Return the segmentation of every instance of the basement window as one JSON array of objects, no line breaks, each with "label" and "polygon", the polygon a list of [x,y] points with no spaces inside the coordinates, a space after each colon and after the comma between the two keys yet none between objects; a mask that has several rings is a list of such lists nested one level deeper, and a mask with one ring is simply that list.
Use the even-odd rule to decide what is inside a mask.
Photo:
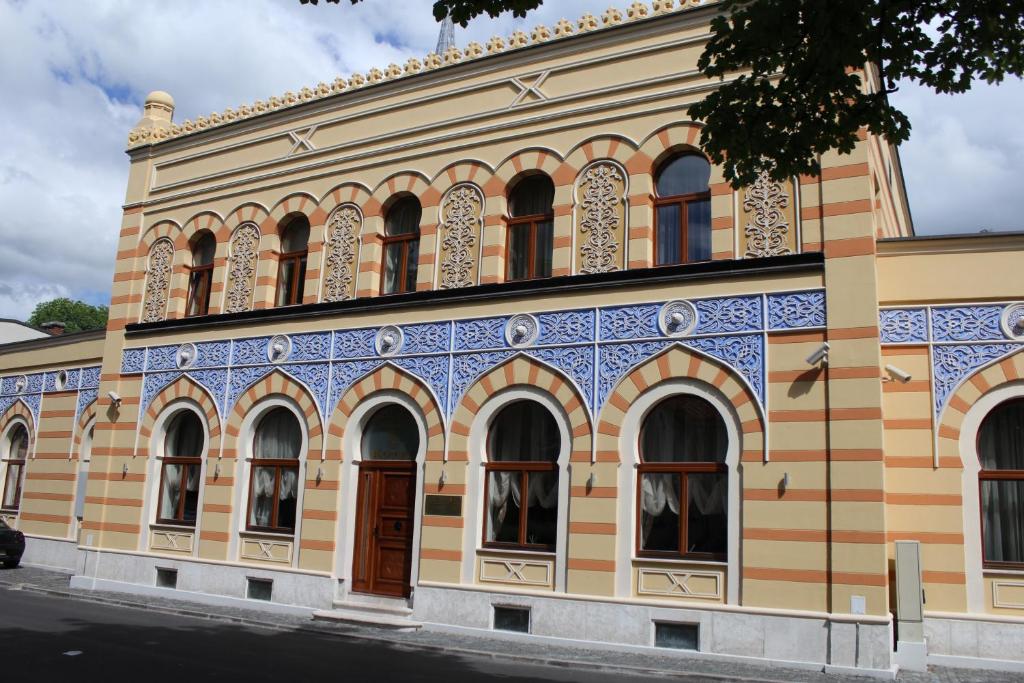
[{"label": "basement window", "polygon": [[247,599],[270,601],[272,596],[272,591],[273,581],[265,579],[247,578]]},{"label": "basement window", "polygon": [[493,626],[494,630],[498,630],[522,633],[530,633],[530,609],[526,608],[502,606],[494,606],[494,615]]},{"label": "basement window", "polygon": [[656,647],[694,651],[698,650],[699,634],[699,624],[683,623],[654,622]]},{"label": "basement window", "polygon": [[156,568],[156,586],[162,588],[176,589],[178,574],[177,570],[166,568]]}]

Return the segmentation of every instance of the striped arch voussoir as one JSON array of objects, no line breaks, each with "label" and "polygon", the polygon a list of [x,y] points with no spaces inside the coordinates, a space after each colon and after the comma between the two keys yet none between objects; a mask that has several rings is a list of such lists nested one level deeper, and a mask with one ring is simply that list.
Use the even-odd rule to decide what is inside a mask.
[{"label": "striped arch voussoir", "polygon": [[136,256],[147,257],[154,243],[163,238],[168,238],[174,245],[182,231],[182,229],[176,222],[164,220],[147,229],[140,240]]},{"label": "striped arch voussoir", "polygon": [[950,397],[940,416],[937,428],[939,455],[955,456],[960,453],[959,444],[960,432],[965,416],[977,401],[992,390],[1008,383],[1024,380],[1024,350],[1019,350],[978,369],[965,379]]},{"label": "striped arch voussoir", "polygon": [[638,147],[636,143],[629,139],[621,136],[599,136],[588,140],[575,147],[566,158],[566,163],[577,169],[582,169],[589,164],[597,160],[608,159],[616,161],[625,166],[637,151]]},{"label": "striped arch voussoir", "polygon": [[430,180],[424,174],[414,171],[403,171],[390,176],[374,189],[369,204],[384,209],[396,195],[410,194],[416,197],[424,209],[437,206],[440,200],[440,194],[430,186]]},{"label": "striped arch voussoir", "polygon": [[743,433],[743,458],[760,460],[764,457],[765,441],[765,423],[755,396],[735,371],[715,359],[677,344],[638,365],[616,385],[601,410],[598,428],[598,460],[619,461],[618,439],[627,412],[638,397],[665,381],[684,378],[704,382],[726,398],[736,411]]},{"label": "striped arch voussoir", "polygon": [[241,423],[253,407],[263,399],[278,396],[287,397],[297,404],[305,418],[310,441],[308,450],[310,454],[319,453],[322,447],[323,426],[313,397],[305,386],[280,370],[276,370],[253,384],[239,397],[229,417],[226,430],[229,437],[236,438],[240,433]]},{"label": "striped arch voussoir", "polygon": [[18,417],[22,418],[28,426],[30,446],[29,447],[30,452],[34,446],[36,435],[36,427],[34,418],[30,408],[22,400],[18,399],[4,413],[0,418],[0,434],[6,433],[11,423],[11,421]]},{"label": "striped arch voussoir", "polygon": [[552,150],[546,149],[530,149],[517,152],[499,164],[494,174],[495,180],[505,185],[509,184],[516,176],[531,171],[541,171],[551,176],[556,186],[566,184],[561,176],[570,176],[575,177],[575,169],[567,169],[560,155]]},{"label": "striped arch voussoir", "polygon": [[76,459],[79,452],[79,448],[87,426],[96,418],[97,412],[97,400],[95,399],[83,409],[77,421],[73,442],[73,449]]},{"label": "striped arch voussoir", "polygon": [[[255,203],[245,203],[232,211],[225,220],[223,226],[223,231],[225,234],[225,239],[229,239],[238,227],[245,223],[253,223],[258,226],[262,225],[271,213],[262,205]],[[218,235],[218,241],[222,238]]]},{"label": "striped arch voussoir", "polygon": [[218,243],[225,241],[227,236],[224,227],[224,220],[217,214],[209,211],[205,211],[196,215],[185,222],[181,230],[174,240],[176,249],[187,249],[190,242],[197,233],[207,230],[213,234]]},{"label": "striped arch voussoir", "polygon": [[371,197],[371,191],[365,186],[359,183],[349,182],[338,186],[327,192],[320,200],[319,207],[322,211],[325,218],[338,207],[345,204],[352,204],[358,207],[365,213],[363,208]]},{"label": "striped arch voussoir", "polygon": [[318,205],[317,199],[308,193],[301,192],[291,194],[278,202],[271,211],[268,218],[273,222],[275,226],[286,216],[292,213],[301,213],[307,216],[311,215]]},{"label": "striped arch voussoir", "polygon": [[427,433],[427,461],[442,460],[444,449],[444,428],[441,411],[432,393],[422,380],[389,363],[378,368],[354,383],[343,395],[330,421],[327,453],[329,459],[342,459],[342,441],[349,418],[362,401],[382,391],[393,391],[398,392],[412,399],[419,407],[426,421]]},{"label": "striped arch voussoir", "polygon": [[482,188],[490,181],[494,174],[493,170],[482,161],[470,160],[464,160],[449,165],[435,176],[430,186],[442,195],[454,186],[462,184],[472,184]]},{"label": "striped arch voussoir", "polygon": [[211,441],[218,438],[221,432],[220,420],[215,405],[215,401],[206,389],[187,376],[182,376],[162,390],[154,399],[146,410],[140,426],[140,435],[145,443],[152,434],[154,425],[157,418],[171,402],[181,399],[188,399],[199,405],[203,411],[209,424]]},{"label": "striped arch voussoir", "polygon": [[468,460],[468,438],[472,421],[482,405],[493,395],[507,388],[526,386],[544,391],[552,396],[566,411],[572,431],[571,459],[575,461],[590,461],[592,448],[592,425],[584,401],[570,380],[558,370],[529,356],[518,355],[493,368],[474,382],[464,394],[453,414],[450,430],[452,434],[448,457],[453,460]]}]

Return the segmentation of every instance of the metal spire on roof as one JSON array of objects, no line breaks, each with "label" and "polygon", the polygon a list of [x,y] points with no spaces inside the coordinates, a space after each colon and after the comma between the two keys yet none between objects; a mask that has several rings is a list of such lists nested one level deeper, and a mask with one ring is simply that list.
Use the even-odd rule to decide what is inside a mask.
[{"label": "metal spire on roof", "polygon": [[450,14],[443,20],[441,27],[435,53],[442,56],[448,49],[454,45],[454,23]]}]

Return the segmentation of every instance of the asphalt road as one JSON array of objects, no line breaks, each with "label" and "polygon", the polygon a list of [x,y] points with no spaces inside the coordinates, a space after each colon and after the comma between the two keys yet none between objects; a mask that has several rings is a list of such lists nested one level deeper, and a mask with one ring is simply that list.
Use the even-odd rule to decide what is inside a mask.
[{"label": "asphalt road", "polygon": [[459,656],[319,634],[275,631],[39,595],[0,589],[0,680],[146,683],[214,681],[275,682],[306,681],[442,681],[446,683],[491,680],[513,683],[532,681],[585,681],[589,683],[626,683],[666,679],[626,677],[621,674],[571,670],[474,657]]}]

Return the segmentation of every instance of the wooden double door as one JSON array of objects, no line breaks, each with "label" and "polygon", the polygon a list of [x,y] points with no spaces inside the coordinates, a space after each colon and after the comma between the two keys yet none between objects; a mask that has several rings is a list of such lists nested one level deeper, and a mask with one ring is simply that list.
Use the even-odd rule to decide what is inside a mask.
[{"label": "wooden double door", "polygon": [[352,591],[398,597],[409,597],[411,589],[411,577],[416,476],[416,462],[381,462],[365,461],[360,463],[357,499],[356,530]]}]

